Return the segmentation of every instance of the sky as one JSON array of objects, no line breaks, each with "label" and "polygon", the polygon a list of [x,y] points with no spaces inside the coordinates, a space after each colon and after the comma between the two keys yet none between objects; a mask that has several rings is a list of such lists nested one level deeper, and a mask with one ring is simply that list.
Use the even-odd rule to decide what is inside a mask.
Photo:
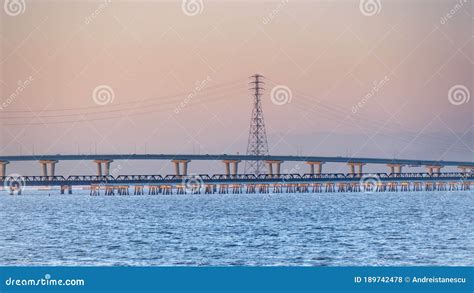
[{"label": "sky", "polygon": [[[3,0],[0,16],[0,94],[0,155],[32,154],[123,153],[246,153],[253,96],[248,84],[250,76],[257,73],[264,75],[265,89],[262,101],[270,154],[403,158],[474,161],[474,135],[473,66],[474,62],[473,19],[473,1],[398,1],[392,0],[310,1],[66,1]],[[171,173],[171,162],[114,162],[120,173]],[[93,174],[96,166],[90,162],[60,162],[57,167],[59,174]],[[198,163],[191,163],[191,173],[223,173],[223,164],[216,162]],[[40,174],[39,163],[10,163],[7,173]],[[308,166],[287,162],[281,169],[307,172]],[[346,171],[347,167],[335,165],[326,170]]]}]

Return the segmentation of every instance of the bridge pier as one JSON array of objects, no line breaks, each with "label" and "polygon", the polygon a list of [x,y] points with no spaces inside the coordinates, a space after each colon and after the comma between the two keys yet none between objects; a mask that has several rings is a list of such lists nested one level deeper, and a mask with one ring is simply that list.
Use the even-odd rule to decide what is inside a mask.
[{"label": "bridge pier", "polygon": [[[310,167],[310,174],[321,174],[322,172],[322,165],[326,162],[314,161],[310,161],[306,162]],[[315,165],[316,167],[316,173],[315,170]]]},{"label": "bridge pier", "polygon": [[100,185],[91,185],[90,188],[90,196],[99,196],[100,194]]},{"label": "bridge pier", "polygon": [[[188,172],[188,162],[189,164],[190,160],[172,160],[172,164],[173,162],[175,166],[175,174],[178,176],[182,176],[180,175],[187,176]],[[183,168],[183,172],[181,174],[180,169],[180,164],[182,164]]]},{"label": "bridge pier", "polygon": [[[94,161],[97,165],[97,170],[98,176],[106,176],[110,175],[110,164],[114,161],[110,159],[104,159],[102,160],[94,160]],[[104,169],[102,168],[102,164],[104,164]]]},{"label": "bridge pier", "polygon": [[[42,168],[42,172],[44,177],[50,177],[48,176],[54,177],[55,175],[55,166],[58,161],[56,160],[40,160],[39,163],[41,164]],[[50,173],[48,173],[48,164],[50,168]]]},{"label": "bridge pier", "polygon": [[[284,161],[274,160],[268,160],[264,162],[267,164],[268,172],[269,175],[280,175],[281,173],[281,163]],[[273,164],[277,165],[276,166],[276,173],[274,173]]]},{"label": "bridge pier", "polygon": [[[351,162],[346,164],[349,166],[349,174],[351,174],[356,175],[354,174],[361,175],[363,172],[363,166],[366,164],[364,163],[355,162]],[[357,173],[355,169],[355,168],[357,165]]]},{"label": "bridge pier", "polygon": [[431,175],[435,173],[441,173],[441,168],[444,166],[436,165],[427,165],[426,167],[429,174]]},{"label": "bridge pier", "polygon": [[401,164],[387,164],[387,168],[388,166],[390,170],[390,173],[398,173],[398,174],[402,173],[402,167],[405,165]]},{"label": "bridge pier", "polygon": [[221,161],[225,164],[226,171],[226,175],[231,175],[231,164],[232,166],[232,175],[237,175],[238,173],[238,163],[242,162],[240,161],[242,160],[225,160]]},{"label": "bridge pier", "polygon": [[6,165],[9,164],[9,161],[0,161],[0,177],[5,177],[6,175]]},{"label": "bridge pier", "polygon": [[22,191],[21,186],[17,185],[12,185],[10,186],[9,187],[10,195],[15,195],[15,192],[17,195],[21,195],[22,193]]},{"label": "bridge pier", "polygon": [[62,185],[60,188],[60,193],[61,195],[65,194],[66,190],[68,194],[72,194],[72,186],[70,185]]}]

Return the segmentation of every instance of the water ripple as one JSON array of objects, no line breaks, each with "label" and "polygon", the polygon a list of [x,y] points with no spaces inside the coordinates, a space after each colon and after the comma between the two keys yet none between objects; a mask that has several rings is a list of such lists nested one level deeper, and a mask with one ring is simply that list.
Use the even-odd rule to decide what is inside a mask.
[{"label": "water ripple", "polygon": [[266,266],[283,265],[310,266],[359,265],[474,265],[474,193],[461,193],[451,192],[447,195],[440,193],[395,194],[391,193],[373,195],[357,194],[312,194],[267,196],[251,195],[190,195],[107,197],[89,197],[86,193],[51,197],[35,194],[18,196],[0,195],[0,265],[152,265],[207,266],[262,265]]}]

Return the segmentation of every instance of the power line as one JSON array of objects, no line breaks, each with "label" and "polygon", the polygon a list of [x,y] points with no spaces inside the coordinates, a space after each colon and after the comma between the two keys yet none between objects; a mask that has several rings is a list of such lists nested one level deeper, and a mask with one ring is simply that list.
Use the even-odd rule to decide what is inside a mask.
[{"label": "power line", "polygon": [[[181,98],[190,94],[188,90],[187,92],[178,93],[167,95],[161,96],[142,99],[136,99],[125,102],[117,103],[112,103],[105,106],[109,107],[116,107],[138,103],[143,102],[154,101],[158,99],[177,98]],[[21,113],[42,112],[50,112],[73,111],[82,110],[99,109],[104,106],[94,105],[96,106],[91,106],[68,108],[53,109],[39,110],[3,110],[0,114]],[[208,87],[203,88],[200,92],[204,92],[216,90],[222,90],[228,87],[242,86],[247,83],[240,80],[239,81],[235,81],[217,85],[216,86]]]},{"label": "power line", "polygon": [[[114,119],[123,118],[124,116],[123,112],[118,114],[113,116],[101,117],[93,118],[87,117],[86,118],[87,114],[83,115],[70,115],[70,117],[76,117],[81,119],[70,120],[52,121],[29,123],[0,123],[0,126],[10,126],[33,125],[48,125],[72,123],[80,123],[88,121],[98,121]],[[150,106],[128,109],[120,109],[120,112],[125,111],[132,111],[138,109],[145,108],[149,110],[147,111],[135,112],[124,115],[129,116],[133,116],[144,115],[162,112],[176,108],[176,103],[166,102],[168,103],[161,103],[151,107],[159,107],[158,109],[154,109],[150,110]],[[218,96],[207,97],[205,101],[218,101],[224,98],[229,98],[229,93],[225,93]],[[43,117],[34,117],[27,117],[33,120],[38,119]],[[97,112],[93,114],[105,114],[103,113]],[[240,91],[235,93],[233,94],[240,93]]]}]

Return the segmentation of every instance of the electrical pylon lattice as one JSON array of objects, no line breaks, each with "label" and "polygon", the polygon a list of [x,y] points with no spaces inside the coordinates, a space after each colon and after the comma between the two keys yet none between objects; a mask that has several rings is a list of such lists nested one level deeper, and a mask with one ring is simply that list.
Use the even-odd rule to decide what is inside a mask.
[{"label": "electrical pylon lattice", "polygon": [[[254,102],[251,119],[249,133],[247,149],[247,155],[263,156],[269,154],[265,126],[263,111],[261,101],[261,96],[264,89],[262,86],[265,83],[261,80],[265,77],[258,74],[249,77],[253,80],[249,83],[252,93]],[[262,174],[264,169],[264,161],[260,160],[256,161],[246,161],[245,168],[245,172],[248,174]]]}]

